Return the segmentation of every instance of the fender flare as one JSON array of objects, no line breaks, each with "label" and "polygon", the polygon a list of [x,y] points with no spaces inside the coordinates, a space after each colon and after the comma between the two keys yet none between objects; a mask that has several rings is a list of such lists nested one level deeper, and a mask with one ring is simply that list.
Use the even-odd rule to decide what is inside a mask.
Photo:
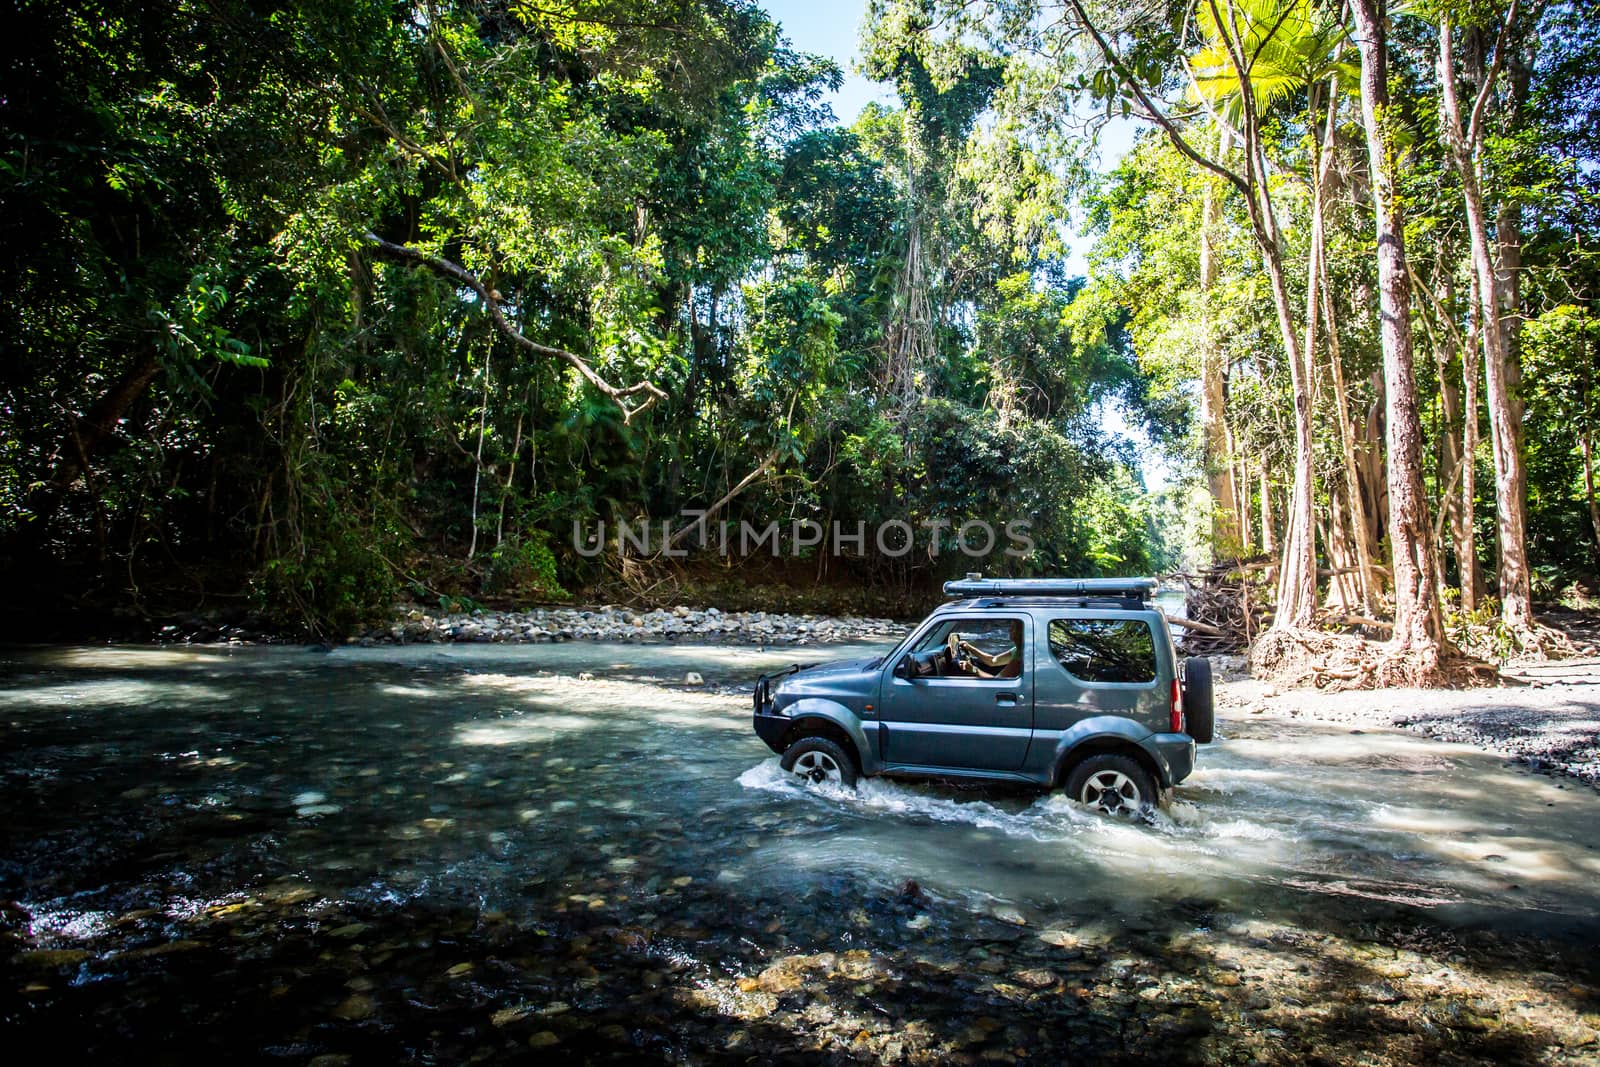
[{"label": "fender flare", "polygon": [[880,768],[875,746],[869,743],[864,725],[860,717],[842,704],[819,697],[805,697],[784,708],[784,712],[791,720],[821,719],[840,729],[852,742],[861,772],[865,775],[876,774]]},{"label": "fender flare", "polygon": [[1140,761],[1153,774],[1161,788],[1169,788],[1173,785],[1171,768],[1163,757],[1142,743],[1153,735],[1146,729],[1141,729],[1120,716],[1106,715],[1082,720],[1060,734],[1053,757],[1051,779],[1052,786],[1059,787],[1064,780],[1067,768],[1081,756],[1097,751],[1122,750]]}]

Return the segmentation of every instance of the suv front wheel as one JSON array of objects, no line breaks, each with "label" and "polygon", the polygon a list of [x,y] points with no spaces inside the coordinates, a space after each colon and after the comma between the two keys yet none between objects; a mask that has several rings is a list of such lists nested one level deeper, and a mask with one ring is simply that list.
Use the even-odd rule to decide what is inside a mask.
[{"label": "suv front wheel", "polygon": [[784,751],[780,764],[784,770],[810,783],[821,784],[825,783],[850,788],[856,785],[858,772],[854,762],[839,744],[829,738],[818,736],[808,736],[797,740]]},{"label": "suv front wheel", "polygon": [[1125,819],[1138,819],[1160,803],[1160,797],[1151,776],[1140,764],[1130,757],[1112,754],[1102,754],[1089,757],[1077,765],[1068,776],[1064,790],[1071,799],[1102,813]]}]

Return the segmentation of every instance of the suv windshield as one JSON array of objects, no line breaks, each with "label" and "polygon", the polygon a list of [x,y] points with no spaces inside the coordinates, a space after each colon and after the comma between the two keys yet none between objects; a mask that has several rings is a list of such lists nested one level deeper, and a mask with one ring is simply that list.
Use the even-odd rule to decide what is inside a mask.
[{"label": "suv windshield", "polygon": [[1147,622],[1134,620],[1087,619],[1057,619],[1050,622],[1048,629],[1049,648],[1058,661],[1074,677],[1087,682],[1146,683],[1156,680],[1157,672],[1153,634]]}]

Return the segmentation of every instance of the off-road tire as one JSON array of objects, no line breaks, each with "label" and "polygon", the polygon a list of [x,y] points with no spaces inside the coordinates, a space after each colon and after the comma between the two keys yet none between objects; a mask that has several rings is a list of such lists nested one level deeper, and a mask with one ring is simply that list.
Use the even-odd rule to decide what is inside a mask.
[{"label": "off-road tire", "polygon": [[1067,777],[1064,790],[1070,799],[1115,817],[1139,821],[1162,803],[1163,794],[1144,767],[1131,757],[1108,753],[1091,756],[1076,765]]},{"label": "off-road tire", "polygon": [[1211,666],[1208,659],[1201,657],[1189,657],[1184,661],[1182,683],[1186,730],[1197,743],[1205,744],[1213,741],[1215,734],[1214,687]]},{"label": "off-road tire", "polygon": [[801,738],[789,746],[783,754],[780,764],[784,771],[817,783],[830,781],[845,788],[855,788],[860,774],[853,759],[836,741],[825,737],[813,735]]}]

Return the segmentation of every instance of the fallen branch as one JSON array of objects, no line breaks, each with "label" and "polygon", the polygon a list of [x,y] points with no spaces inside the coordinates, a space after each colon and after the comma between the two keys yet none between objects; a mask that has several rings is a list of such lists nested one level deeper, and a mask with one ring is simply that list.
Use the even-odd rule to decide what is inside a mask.
[{"label": "fallen branch", "polygon": [[1168,614],[1164,616],[1169,623],[1204,635],[1221,638],[1226,636],[1223,631],[1215,627],[1184,618]]},{"label": "fallen branch", "polygon": [[[623,422],[627,423],[658,401],[666,399],[666,393],[648,380],[624,387],[614,386],[603,378],[581,357],[570,351],[538,343],[525,336],[506,317],[500,305],[499,295],[468,270],[454,262],[430,255],[416,248],[388,241],[369,231],[363,238],[379,254],[396,261],[425,267],[470,289],[478,295],[495,326],[512,341],[537,354],[562,360],[572,365],[589,384],[615,402],[623,413]],[[642,403],[630,405],[628,398],[647,393]]]},{"label": "fallen branch", "polygon": [[708,508],[693,521],[670,535],[663,546],[663,552],[670,550],[681,540],[697,527],[703,530],[708,519],[719,512],[741,493],[773,467],[781,457],[781,451],[774,448],[757,467],[750,472],[721,498]]}]

